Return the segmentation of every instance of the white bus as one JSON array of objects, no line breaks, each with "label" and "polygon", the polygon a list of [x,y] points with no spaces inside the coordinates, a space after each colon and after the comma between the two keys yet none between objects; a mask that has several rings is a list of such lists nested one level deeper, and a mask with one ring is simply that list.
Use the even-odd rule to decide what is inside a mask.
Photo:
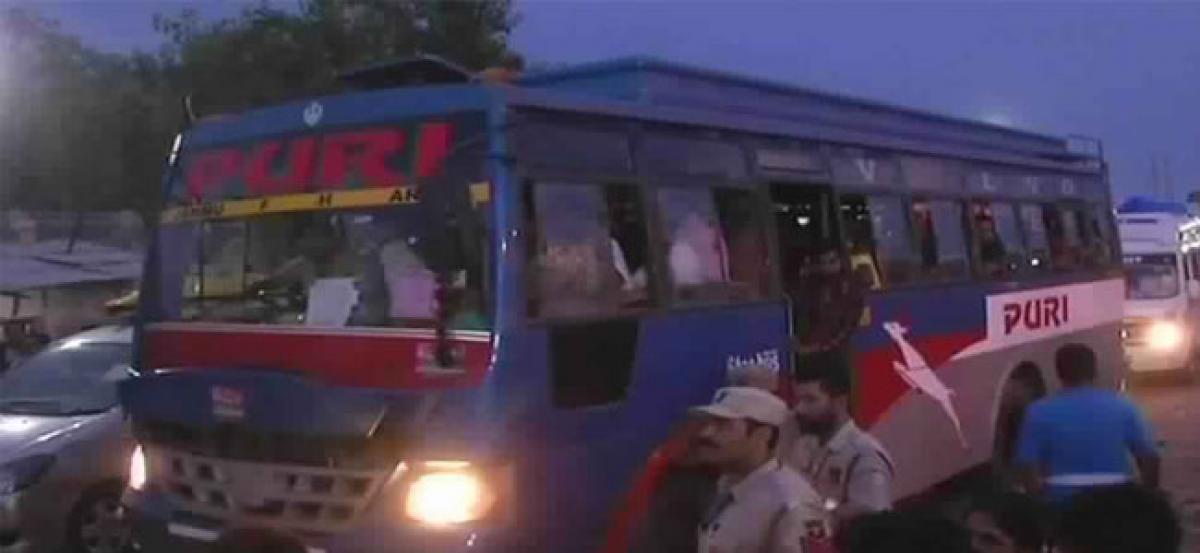
[{"label": "white bus", "polygon": [[1188,215],[1183,205],[1134,200],[1123,204],[1118,210],[1118,220],[1126,282],[1125,311],[1122,339],[1133,374],[1169,371],[1187,371],[1191,377],[1200,372],[1200,326],[1198,322],[1200,302],[1200,219]]}]

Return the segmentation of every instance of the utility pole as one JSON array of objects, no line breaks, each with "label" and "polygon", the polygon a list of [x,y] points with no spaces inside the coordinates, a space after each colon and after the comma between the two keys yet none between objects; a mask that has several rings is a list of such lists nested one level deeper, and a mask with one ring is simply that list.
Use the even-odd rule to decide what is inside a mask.
[{"label": "utility pole", "polygon": [[1157,156],[1151,154],[1150,165],[1150,191],[1151,195],[1157,197],[1161,196],[1161,182]]},{"label": "utility pole", "polygon": [[1174,194],[1174,187],[1173,176],[1171,170],[1171,159],[1169,155],[1163,158],[1163,176],[1165,191],[1166,192],[1165,199],[1172,201],[1175,199]]}]

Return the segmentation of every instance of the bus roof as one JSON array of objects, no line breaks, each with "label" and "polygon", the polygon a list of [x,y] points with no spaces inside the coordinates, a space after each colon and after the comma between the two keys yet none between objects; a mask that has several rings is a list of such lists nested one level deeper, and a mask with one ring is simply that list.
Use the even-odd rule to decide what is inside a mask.
[{"label": "bus roof", "polygon": [[790,139],[811,140],[1092,175],[1099,175],[1104,167],[1097,156],[1074,151],[1067,139],[1054,137],[753,78],[638,57],[589,64],[526,76],[519,87],[504,88],[507,104],[591,113],[743,132]]},{"label": "bus roof", "polygon": [[647,57],[630,57],[587,64],[535,74],[521,80],[527,86],[585,93],[651,105],[665,105],[788,116],[808,113],[832,116],[849,116],[854,119],[871,118],[881,125],[916,125],[938,130],[983,133],[995,140],[1004,140],[1030,149],[1060,152],[1066,148],[1065,139],[982,122],[965,119],[753,77],[695,67]]},{"label": "bus roof", "polygon": [[1102,167],[1094,156],[1074,152],[1065,139],[774,82],[638,57],[588,64],[526,76],[517,86],[463,84],[394,88],[354,92],[283,104],[238,114],[205,118],[188,133],[187,146],[194,149],[308,130],[303,113],[316,102],[323,110],[320,127],[328,128],[468,111],[481,111],[505,105],[587,113],[751,133],[771,137],[820,141],[1097,175]]}]

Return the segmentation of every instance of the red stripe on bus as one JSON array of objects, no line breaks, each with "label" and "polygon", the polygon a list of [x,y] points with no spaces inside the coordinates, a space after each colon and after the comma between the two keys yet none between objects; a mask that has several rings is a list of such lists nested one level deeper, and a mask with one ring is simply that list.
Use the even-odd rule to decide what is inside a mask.
[{"label": "red stripe on bus", "polygon": [[[856,380],[854,388],[856,395],[855,420],[864,428],[869,428],[878,422],[890,407],[912,389],[898,374],[893,367],[893,362],[905,363],[896,345],[889,344],[883,347],[855,353]],[[918,349],[930,367],[936,372],[958,352],[986,338],[985,330],[976,331],[938,335],[912,340],[913,346]]]},{"label": "red stripe on bus", "polygon": [[[438,389],[478,386],[486,376],[492,352],[491,341],[451,339],[452,347],[463,356],[462,371],[439,371],[430,363],[418,363],[419,358],[428,359],[436,343],[433,337],[413,337],[382,334],[332,334],[249,332],[202,330],[153,329],[148,331],[145,340],[145,358],[148,369],[179,368],[206,368],[291,370],[308,375],[335,386],[393,389]],[[420,370],[419,364],[433,370]]]}]

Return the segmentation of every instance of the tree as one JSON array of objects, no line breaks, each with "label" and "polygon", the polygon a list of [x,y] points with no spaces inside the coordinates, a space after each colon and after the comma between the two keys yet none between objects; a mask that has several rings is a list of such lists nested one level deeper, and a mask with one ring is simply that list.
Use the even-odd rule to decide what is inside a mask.
[{"label": "tree", "polygon": [[476,71],[501,60],[507,52],[507,37],[515,23],[509,0],[420,2],[411,0],[302,0],[297,14],[279,9],[265,2],[246,10],[237,18],[204,23],[194,12],[185,11],[175,17],[157,16],[155,26],[168,40],[162,56],[173,88],[191,93],[202,112],[231,111],[300,97],[332,92],[338,89],[337,75],[345,71],[422,52],[441,55]]},{"label": "tree", "polygon": [[0,12],[0,50],[5,53],[0,103],[6,119],[0,129],[0,206],[58,210],[97,210],[133,208],[146,212],[157,202],[156,185],[165,149],[158,96],[152,93],[153,81],[138,78],[136,57],[100,53],[83,46],[78,40],[62,33],[56,24],[19,8]]},{"label": "tree", "polygon": [[149,216],[157,210],[165,158],[173,136],[181,128],[180,98],[190,93],[200,114],[234,111],[300,97],[337,91],[340,72],[421,52],[441,55],[476,70],[500,61],[507,53],[507,38],[516,21],[509,0],[448,1],[384,0],[301,0],[296,11],[283,10],[264,2],[243,11],[238,17],[204,22],[194,11],[155,17],[154,24],[165,40],[158,52],[119,55],[96,52],[60,30],[56,24],[19,7],[0,10],[0,110],[6,117],[0,128],[0,207],[76,210],[134,208]]}]

